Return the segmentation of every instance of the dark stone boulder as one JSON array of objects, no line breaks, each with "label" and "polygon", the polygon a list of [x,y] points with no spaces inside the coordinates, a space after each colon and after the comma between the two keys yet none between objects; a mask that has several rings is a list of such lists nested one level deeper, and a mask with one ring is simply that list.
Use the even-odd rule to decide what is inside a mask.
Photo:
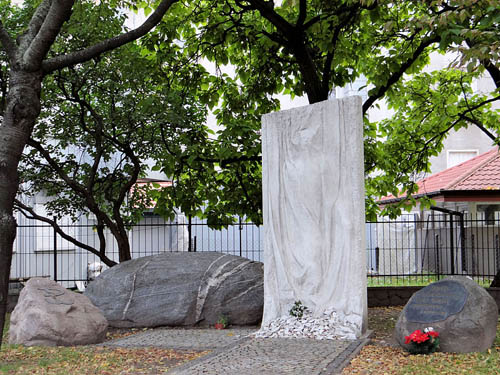
[{"label": "dark stone boulder", "polygon": [[171,252],[145,257],[125,262],[105,271],[88,285],[85,294],[103,313],[112,327],[142,327],[208,325],[213,324],[223,315],[228,318],[229,324],[238,325],[253,325],[259,323],[262,318],[263,304],[263,264],[236,256],[212,252]]},{"label": "dark stone boulder", "polygon": [[400,315],[395,328],[395,338],[402,347],[406,348],[410,346],[405,344],[405,337],[417,329],[423,330],[424,328],[431,327],[440,334],[440,351],[447,352],[464,353],[485,351],[491,347],[495,339],[498,319],[498,307],[495,301],[486,290],[469,278],[461,276],[452,276],[428,286],[415,293],[408,302]]}]

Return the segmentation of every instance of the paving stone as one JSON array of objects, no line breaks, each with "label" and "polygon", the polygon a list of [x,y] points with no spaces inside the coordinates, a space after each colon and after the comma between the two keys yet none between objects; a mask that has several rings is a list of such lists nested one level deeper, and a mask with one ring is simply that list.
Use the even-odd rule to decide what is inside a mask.
[{"label": "paving stone", "polygon": [[149,330],[120,339],[115,340],[102,344],[102,346],[125,347],[155,347],[176,349],[197,350],[211,350],[221,348],[235,344],[243,338],[257,331],[257,329],[246,328],[228,329],[221,330],[211,329],[175,329],[163,328],[161,329]]},{"label": "paving stone", "polygon": [[292,374],[305,374],[312,375],[329,373],[329,364],[333,362],[350,347],[353,341],[341,340],[322,340],[287,338],[250,338],[230,348],[182,366],[172,370],[171,374],[182,375],[213,374],[222,375],[250,375],[261,374],[265,375]]},{"label": "paving stone", "polygon": [[352,353],[356,352],[367,340],[319,340],[303,338],[257,338],[252,334],[256,332],[257,328],[238,328],[221,330],[209,329],[195,329],[161,328],[146,331],[130,336],[101,344],[101,346],[122,347],[153,347],[192,350],[211,350],[209,354],[170,370],[168,374],[185,375],[210,374],[219,375],[285,375],[289,374],[326,375],[339,373]]}]

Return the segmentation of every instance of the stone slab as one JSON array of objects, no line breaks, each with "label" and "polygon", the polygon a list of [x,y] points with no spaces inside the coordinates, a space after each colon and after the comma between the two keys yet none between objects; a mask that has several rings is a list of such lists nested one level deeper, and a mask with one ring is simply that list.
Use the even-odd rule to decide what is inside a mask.
[{"label": "stone slab", "polygon": [[353,337],[359,337],[366,329],[367,314],[364,193],[363,129],[360,97],[349,97],[344,99],[326,101],[307,106],[265,115],[262,119],[264,250],[264,308],[263,327],[289,314],[289,310],[296,301],[301,301],[316,317],[335,312],[335,318],[345,322]]}]

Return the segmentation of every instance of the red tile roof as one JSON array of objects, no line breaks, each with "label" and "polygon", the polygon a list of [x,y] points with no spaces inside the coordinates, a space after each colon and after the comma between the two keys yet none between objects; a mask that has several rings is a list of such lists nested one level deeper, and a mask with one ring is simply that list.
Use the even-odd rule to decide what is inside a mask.
[{"label": "red tile roof", "polygon": [[[160,188],[161,187],[167,187],[172,186],[172,181],[168,180],[155,179],[149,178],[139,178],[141,179],[137,179],[136,184],[135,182],[134,186],[144,186],[150,184],[158,184]],[[133,186],[132,189],[134,188]]]},{"label": "red tile roof", "polygon": [[[496,190],[500,189],[500,154],[497,147],[489,151],[462,163],[432,175],[422,180],[417,182],[418,190],[414,195],[423,195],[445,191],[460,190],[458,191],[477,190]],[[381,199],[380,202],[396,199],[391,195]]]},{"label": "red tile roof", "polygon": [[[138,188],[145,186],[151,185],[153,189],[156,189],[155,185],[159,187],[157,188],[162,188],[169,187],[173,185],[172,181],[148,178],[140,178],[142,179],[137,179],[137,181],[130,189],[130,194],[133,194],[134,190]],[[154,208],[156,204],[157,203],[152,200],[148,201],[150,202],[145,202],[145,205],[149,208]]]}]

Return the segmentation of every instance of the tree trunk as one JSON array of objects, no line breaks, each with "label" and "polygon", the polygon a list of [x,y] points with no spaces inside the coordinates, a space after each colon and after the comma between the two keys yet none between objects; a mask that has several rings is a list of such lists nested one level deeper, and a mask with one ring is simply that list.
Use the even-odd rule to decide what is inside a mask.
[{"label": "tree trunk", "polygon": [[500,287],[500,270],[498,270],[491,284],[490,283],[490,287]]},{"label": "tree trunk", "polygon": [[16,222],[13,216],[13,206],[19,183],[17,168],[25,145],[30,136],[37,117],[40,112],[40,99],[41,83],[43,75],[40,71],[32,72],[26,72],[13,67],[10,72],[9,81],[9,89],[6,100],[6,106],[2,123],[0,127],[0,231],[1,234],[0,241],[0,336],[2,338],[7,304],[8,288],[12,258],[13,244],[16,234]]},{"label": "tree trunk", "polygon": [[304,83],[304,87],[308,98],[309,104],[317,103],[328,99],[329,92],[327,87],[323,87],[321,79],[317,71],[317,68],[305,44],[300,39],[305,37],[301,34],[296,36],[296,40],[291,45],[292,50],[299,66],[302,77],[301,77]]},{"label": "tree trunk", "polygon": [[120,235],[121,236],[116,236],[117,244],[118,244],[119,258],[119,262],[121,263],[128,260],[132,260],[131,255],[129,240],[127,235],[124,236]]},{"label": "tree trunk", "polygon": [[0,259],[3,259],[0,263],[0,338],[0,349],[1,347],[1,339],[3,336],[3,328],[5,324],[5,315],[7,311],[7,305],[8,291],[12,253],[12,246],[16,232],[16,224],[12,215],[1,215],[0,222],[0,230],[9,235],[0,237]]}]

